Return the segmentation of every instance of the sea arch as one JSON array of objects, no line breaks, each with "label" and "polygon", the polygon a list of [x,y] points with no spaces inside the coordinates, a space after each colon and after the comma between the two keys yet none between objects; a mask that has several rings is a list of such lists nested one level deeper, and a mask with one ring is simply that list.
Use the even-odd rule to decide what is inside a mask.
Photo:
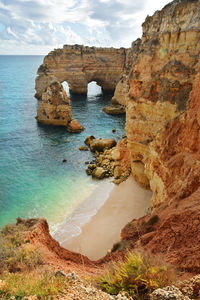
[{"label": "sea arch", "polygon": [[68,46],[70,45],[66,45],[61,49],[56,49],[45,56],[43,63],[38,69],[35,87],[36,91],[35,95],[39,102],[36,119],[40,122],[49,124],[66,126],[70,120],[71,113],[70,102],[62,86],[62,82],[68,82],[70,93],[79,94],[87,94],[88,83],[94,81],[101,87],[103,91],[114,91],[116,86],[124,72],[126,71],[128,49],[122,48],[117,49],[113,48],[101,48],[78,45]]},{"label": "sea arch", "polygon": [[72,46],[66,45],[61,49],[56,49],[45,56],[43,63],[38,69],[36,81],[36,96],[39,100],[43,92],[45,92],[47,88],[52,81],[57,81],[61,83],[65,81],[69,84],[70,92],[78,94],[87,93],[87,89],[88,83],[95,81],[105,91],[114,91],[117,84],[126,68],[126,57],[127,49],[123,48],[116,49],[114,48],[104,48],[90,47],[79,45],[74,45]]}]

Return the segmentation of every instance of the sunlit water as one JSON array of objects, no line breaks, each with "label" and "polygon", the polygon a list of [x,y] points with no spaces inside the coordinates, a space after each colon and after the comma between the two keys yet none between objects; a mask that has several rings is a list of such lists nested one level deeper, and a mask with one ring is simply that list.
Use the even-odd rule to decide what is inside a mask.
[{"label": "sunlit water", "polygon": [[[81,134],[69,134],[65,128],[38,125],[35,119],[37,104],[34,94],[35,78],[38,66],[42,63],[43,56],[0,56],[0,169],[1,173],[0,180],[0,227],[7,223],[12,222],[19,216],[24,218],[35,217],[43,217],[47,219],[53,229],[57,224],[65,219],[96,187],[98,183],[87,176],[85,172],[86,166],[84,161],[91,161],[93,157],[90,151],[79,151],[79,147],[84,144],[85,136],[92,135],[103,138],[114,137],[117,141],[124,133],[125,118],[121,116],[109,116],[102,112],[102,107],[109,104],[112,94],[101,94],[101,89],[93,83],[89,87],[88,96],[70,96],[71,100],[73,116],[86,128]],[[112,128],[116,128],[116,133],[112,133]],[[62,163],[62,159],[67,159],[67,163]]]}]

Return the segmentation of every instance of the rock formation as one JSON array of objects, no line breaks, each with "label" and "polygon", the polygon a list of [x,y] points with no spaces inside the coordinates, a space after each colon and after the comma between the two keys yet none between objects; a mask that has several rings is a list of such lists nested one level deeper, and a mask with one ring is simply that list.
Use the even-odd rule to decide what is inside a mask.
[{"label": "rock formation", "polygon": [[70,121],[71,121],[72,117],[71,110],[70,101],[66,93],[61,84],[57,81],[52,81],[52,82],[42,94],[41,98],[39,101],[37,112],[37,116],[36,119],[40,122],[46,124],[51,124],[61,126],[67,126]]},{"label": "rock formation", "polygon": [[[53,82],[57,82],[58,85],[65,81],[68,83],[70,92],[79,94],[87,92],[88,82],[95,81],[105,91],[114,91],[115,87],[123,73],[126,71],[129,60],[129,50],[122,48],[118,49],[110,48],[105,48],[87,47],[79,45],[70,46],[66,45],[61,49],[57,49],[49,53],[44,59],[43,63],[38,70],[38,75],[36,79],[36,97],[39,101],[39,105],[37,119],[39,122],[43,122],[55,125],[66,125],[66,121],[71,118],[71,113],[66,112],[64,122],[61,121],[63,117],[59,118],[55,112],[60,108],[57,108],[57,99],[51,98],[51,102],[48,102],[48,109],[52,112],[47,121],[46,110],[46,103],[49,99],[49,90]],[[56,98],[59,98],[65,102],[66,97],[63,93],[59,85],[60,90],[57,90],[57,94]]]},{"label": "rock formation", "polygon": [[[129,85],[130,87],[126,102],[126,131],[131,157],[132,172],[134,176],[143,186],[152,188],[156,192],[163,188],[163,182],[160,175],[161,171],[152,173],[152,171],[145,171],[145,165],[148,165],[148,170],[151,169],[149,160],[156,150],[154,145],[149,147],[160,131],[164,129],[166,125],[184,112],[188,108],[189,95],[192,89],[195,76],[198,72],[197,65],[199,58],[200,45],[199,40],[200,16],[199,9],[200,1],[195,0],[191,1],[174,1],[166,6],[160,11],[155,12],[152,17],[147,17],[143,25],[143,34],[141,42],[136,43],[132,66],[128,78]],[[155,169],[160,169],[160,161],[157,161],[157,166],[152,167]],[[174,125],[167,127],[172,129]],[[154,185],[158,185],[156,189]]]},{"label": "rock formation", "polygon": [[101,86],[103,90],[114,91],[115,87],[126,68],[126,49],[122,48],[118,49],[110,48],[100,48],[77,45],[69,46],[71,45],[66,45],[61,49],[57,49],[49,53],[44,59],[43,63],[38,70],[38,76],[36,79],[36,96],[40,98],[42,94],[47,88],[52,79],[55,78],[61,83],[65,81],[67,82],[71,93],[87,93],[88,82],[95,81]]}]

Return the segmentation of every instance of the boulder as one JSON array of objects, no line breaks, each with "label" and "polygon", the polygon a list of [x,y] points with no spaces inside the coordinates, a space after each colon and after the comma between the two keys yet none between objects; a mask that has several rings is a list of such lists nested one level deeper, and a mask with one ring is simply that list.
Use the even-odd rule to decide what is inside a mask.
[{"label": "boulder", "polygon": [[92,177],[99,179],[103,179],[104,178],[106,174],[106,170],[105,170],[101,167],[97,167],[97,168],[93,170],[92,175]]},{"label": "boulder", "polygon": [[112,159],[115,160],[120,160],[121,157],[119,149],[116,147],[117,148],[113,149],[111,155],[112,155]]},{"label": "boulder", "polygon": [[87,175],[92,175],[94,169],[96,169],[96,165],[94,164],[89,164],[87,169],[86,170]]},{"label": "boulder", "polygon": [[67,131],[71,133],[79,133],[84,130],[84,128],[77,120],[73,119],[68,125],[67,127]]},{"label": "boulder", "polygon": [[84,143],[89,146],[90,146],[91,141],[95,139],[95,137],[93,136],[89,136],[85,139]]},{"label": "boulder", "polygon": [[102,112],[103,111],[108,114],[113,115],[118,115],[125,114],[126,110],[125,111],[125,106],[119,105],[110,105],[112,106],[107,106],[102,108]]},{"label": "boulder", "polygon": [[109,149],[115,146],[116,145],[116,141],[113,139],[93,139],[90,143],[90,147],[91,151],[95,152],[96,151],[103,151],[107,148]]}]

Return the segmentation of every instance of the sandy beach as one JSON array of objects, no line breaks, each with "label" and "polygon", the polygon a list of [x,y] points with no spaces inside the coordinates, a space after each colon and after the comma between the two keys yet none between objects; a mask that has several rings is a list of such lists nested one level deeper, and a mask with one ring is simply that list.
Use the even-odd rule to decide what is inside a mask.
[{"label": "sandy beach", "polygon": [[80,234],[69,238],[69,232],[65,231],[66,241],[62,243],[62,246],[72,251],[81,253],[93,260],[97,260],[106,254],[108,249],[112,248],[113,244],[120,240],[120,231],[132,219],[141,217],[146,214],[150,206],[150,201],[152,192],[148,190],[145,190],[138,185],[131,175],[126,181],[117,186],[113,186],[105,202],[91,218],[88,222],[81,227]]}]

